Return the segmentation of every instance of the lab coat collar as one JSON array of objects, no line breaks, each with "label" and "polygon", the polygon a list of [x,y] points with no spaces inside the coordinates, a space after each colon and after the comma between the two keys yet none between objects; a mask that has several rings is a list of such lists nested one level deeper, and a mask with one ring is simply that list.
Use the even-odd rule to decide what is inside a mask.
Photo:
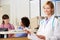
[{"label": "lab coat collar", "polygon": [[53,14],[50,18],[46,19],[48,18],[46,16],[45,20],[48,19],[46,20],[50,20],[53,19],[55,15]]}]

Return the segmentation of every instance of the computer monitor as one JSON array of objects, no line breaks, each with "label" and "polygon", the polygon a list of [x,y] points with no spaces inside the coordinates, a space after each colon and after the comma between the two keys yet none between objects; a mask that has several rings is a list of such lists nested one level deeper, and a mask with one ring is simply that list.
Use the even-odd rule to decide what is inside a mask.
[{"label": "computer monitor", "polygon": [[[8,28],[0,28],[0,32],[4,31],[8,31]],[[0,38],[4,38],[4,34],[0,34]],[[6,34],[7,36],[8,38],[8,34]]]}]

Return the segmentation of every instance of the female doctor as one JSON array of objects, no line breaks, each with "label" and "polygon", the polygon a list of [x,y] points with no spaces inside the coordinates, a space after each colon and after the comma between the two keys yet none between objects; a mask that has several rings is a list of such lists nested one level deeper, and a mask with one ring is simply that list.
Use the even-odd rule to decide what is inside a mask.
[{"label": "female doctor", "polygon": [[[40,39],[47,40],[60,40],[59,36],[60,38],[60,28],[58,19],[54,17],[54,6],[52,2],[51,1],[47,1],[43,7],[44,9],[44,13],[47,15],[46,18],[41,21],[40,22],[40,26],[37,32],[37,33],[36,37]],[[29,33],[31,37],[31,32],[29,32],[27,30],[28,35]],[[39,39],[34,39],[37,40]],[[33,37],[32,36],[32,38],[33,38]]]}]

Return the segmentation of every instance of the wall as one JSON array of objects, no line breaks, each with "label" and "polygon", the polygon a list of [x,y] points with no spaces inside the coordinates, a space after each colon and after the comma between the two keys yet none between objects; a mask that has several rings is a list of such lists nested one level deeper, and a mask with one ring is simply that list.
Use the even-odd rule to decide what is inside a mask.
[{"label": "wall", "polygon": [[[18,26],[21,18],[21,17],[25,16],[29,17],[29,0],[11,0],[10,3],[10,8],[11,6],[10,10],[10,14],[11,24],[12,22],[15,26],[17,24]],[[15,21],[12,21],[13,20]]]},{"label": "wall", "polygon": [[40,3],[39,5],[40,1],[38,0],[34,0],[30,1],[30,14],[31,18],[38,16],[40,16]]}]

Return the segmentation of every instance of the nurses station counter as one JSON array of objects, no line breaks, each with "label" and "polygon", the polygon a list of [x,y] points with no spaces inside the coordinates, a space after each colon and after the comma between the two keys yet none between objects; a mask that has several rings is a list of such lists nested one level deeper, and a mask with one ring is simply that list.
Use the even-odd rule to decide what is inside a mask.
[{"label": "nurses station counter", "polygon": [[28,38],[24,37],[20,38],[22,37],[18,38],[0,38],[0,40],[28,40]]},{"label": "nurses station counter", "polygon": [[4,34],[4,38],[0,38],[0,40],[28,40],[28,38],[27,37],[23,37],[15,38],[17,37],[13,38],[7,38],[7,35],[5,34],[14,34],[21,33],[25,33],[21,30],[12,30],[10,31],[1,31],[0,34]]}]

